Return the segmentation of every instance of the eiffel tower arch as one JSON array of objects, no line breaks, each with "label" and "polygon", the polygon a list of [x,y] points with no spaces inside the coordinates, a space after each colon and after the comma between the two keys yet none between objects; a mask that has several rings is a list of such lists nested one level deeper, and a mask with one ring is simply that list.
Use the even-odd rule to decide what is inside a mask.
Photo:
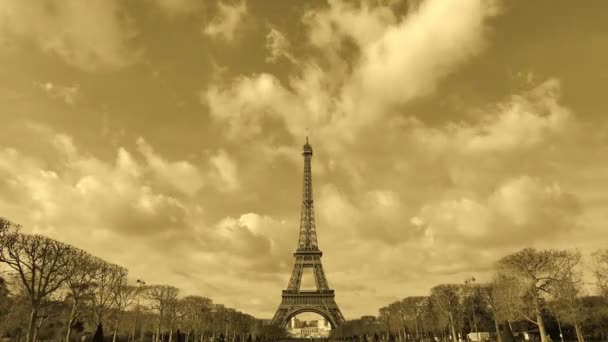
[{"label": "eiffel tower arch", "polygon": [[[307,138],[306,143],[303,147],[304,169],[301,215],[298,244],[294,254],[294,267],[286,290],[282,290],[282,300],[272,320],[273,324],[282,327],[286,327],[292,317],[304,312],[312,312],[318,314],[327,319],[331,326],[335,328],[344,322],[344,318],[335,300],[334,290],[330,288],[324,272],[321,260],[322,252],[318,247],[314,214],[311,162],[313,152]],[[300,290],[303,270],[310,267],[315,280],[316,290]]]}]

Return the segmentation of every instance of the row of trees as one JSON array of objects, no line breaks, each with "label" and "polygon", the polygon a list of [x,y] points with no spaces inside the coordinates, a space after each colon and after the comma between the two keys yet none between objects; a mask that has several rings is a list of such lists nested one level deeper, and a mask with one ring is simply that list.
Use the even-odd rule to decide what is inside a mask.
[{"label": "row of trees", "polygon": [[[139,279],[136,286],[127,283],[128,270],[123,267],[110,263],[72,246],[40,235],[25,234],[20,232],[20,227],[0,217],[0,301],[0,339],[6,335],[20,341],[25,334],[25,342],[32,342],[40,339],[73,340],[83,334],[95,330],[97,340],[103,340],[103,326],[110,327],[113,342],[122,337],[135,341],[150,337],[152,341],[202,341],[209,336],[245,340],[249,334],[263,333],[260,324],[251,316],[212,302],[209,298],[198,296],[187,296],[180,298],[178,288],[168,285],[147,285]],[[183,333],[175,336],[180,329]]]},{"label": "row of trees", "polygon": [[[569,250],[539,250],[527,248],[497,261],[494,278],[489,283],[476,283],[474,278],[467,279],[461,284],[441,284],[432,288],[429,296],[419,296],[407,297],[380,309],[378,317],[367,317],[349,322],[333,332],[335,336],[372,336],[378,333],[386,339],[413,339],[420,340],[426,338],[458,341],[467,333],[491,332],[498,342],[507,339],[512,340],[514,331],[535,333],[542,342],[549,342],[549,335],[563,340],[565,335],[582,342],[588,337],[605,340],[608,334],[608,249],[593,253],[595,296],[589,293],[592,288],[583,281],[580,252]],[[473,334],[472,338],[478,340],[484,339],[482,334]]]}]

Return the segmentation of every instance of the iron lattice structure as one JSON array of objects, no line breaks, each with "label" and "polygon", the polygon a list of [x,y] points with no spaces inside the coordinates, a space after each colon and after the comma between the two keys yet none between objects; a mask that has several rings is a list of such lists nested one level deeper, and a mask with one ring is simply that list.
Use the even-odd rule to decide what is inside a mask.
[{"label": "iron lattice structure", "polygon": [[[294,268],[286,290],[282,290],[282,301],[273,318],[272,323],[285,328],[291,318],[303,312],[313,312],[325,317],[334,328],[344,323],[344,318],[335,300],[334,292],[329,286],[321,262],[322,252],[318,247],[314,214],[313,193],[311,169],[311,162],[313,151],[306,138],[306,143],[303,147],[304,168],[302,202],[298,246],[294,254]],[[300,290],[303,272],[305,268],[311,268],[315,279],[316,290]]]}]

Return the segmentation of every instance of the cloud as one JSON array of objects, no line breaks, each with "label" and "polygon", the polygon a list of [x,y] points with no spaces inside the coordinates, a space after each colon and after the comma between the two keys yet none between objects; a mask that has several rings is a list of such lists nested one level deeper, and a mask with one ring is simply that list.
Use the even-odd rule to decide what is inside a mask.
[{"label": "cloud", "polygon": [[224,151],[222,150],[215,155],[210,158],[210,163],[213,165],[217,181],[216,183],[217,187],[223,191],[233,191],[239,188],[240,185],[239,182],[236,163],[233,158]]},{"label": "cloud", "polygon": [[64,102],[69,105],[74,105],[80,94],[80,85],[66,86],[58,85],[51,82],[46,82],[44,83],[36,83],[36,86],[48,94],[51,98],[58,98]]},{"label": "cloud", "polygon": [[275,63],[283,58],[291,62],[295,62],[295,58],[289,53],[290,44],[286,36],[275,28],[271,28],[266,37],[266,48],[268,52],[268,56],[266,58],[266,62]]},{"label": "cloud", "polygon": [[383,190],[377,189],[360,194],[352,195],[342,192],[334,184],[325,184],[317,194],[316,210],[321,227],[331,227],[331,234],[323,233],[324,241],[332,245],[338,244],[345,241],[359,241],[364,238],[366,241],[377,240],[390,245],[400,244],[413,238],[418,234],[417,230],[413,229],[406,224],[409,210],[400,197],[398,193],[390,190]]},{"label": "cloud", "polygon": [[203,181],[201,173],[194,165],[186,161],[180,161],[170,162],[165,160],[155,152],[152,148],[142,137],[137,139],[137,146],[139,151],[145,158],[152,172],[159,180],[177,190],[187,195],[193,196],[200,190],[203,185]]},{"label": "cloud", "polygon": [[309,30],[308,35],[309,42],[315,46],[323,49],[330,54],[339,49],[342,40],[346,38],[354,40],[359,47],[365,46],[381,37],[387,28],[395,24],[397,19],[392,11],[389,7],[381,6],[371,7],[369,1],[363,1],[357,6],[349,2],[338,0],[328,0],[329,7],[325,11],[311,10],[304,15],[302,20]]},{"label": "cloud", "polygon": [[[159,282],[179,285],[186,293],[211,294],[214,300],[235,306],[250,297],[250,285],[246,282],[236,283],[233,279],[257,279],[263,298],[271,300],[275,293],[263,292],[264,288],[281,288],[291,261],[291,249],[295,246],[297,227],[293,223],[266,215],[249,212],[236,217],[226,216],[214,222],[209,219],[200,203],[209,203],[193,198],[185,184],[189,184],[194,166],[185,167],[186,161],[169,162],[140,137],[137,142],[138,153],[133,154],[123,147],[118,148],[114,160],[107,162],[79,149],[71,136],[47,130],[47,134],[39,134],[38,138],[48,140],[53,163],[48,163],[42,156],[30,155],[13,148],[0,148],[0,213],[23,225],[25,231],[45,234],[53,238],[73,244],[107,260],[124,265],[137,277],[141,277],[152,283]],[[219,152],[204,174],[212,174],[214,165],[221,165],[227,181],[231,181],[223,163],[231,158],[224,152]],[[201,269],[205,270],[203,279],[197,275]],[[179,179],[187,183],[172,183]],[[234,283],[230,287],[219,284]],[[217,199],[214,193],[207,197]],[[182,263],[186,257],[190,262]],[[172,189],[183,190],[173,193]]]},{"label": "cloud", "polygon": [[[354,136],[365,127],[393,114],[395,107],[411,100],[431,93],[443,78],[478,54],[483,50],[489,17],[496,15],[496,7],[490,2],[481,0],[449,1],[430,0],[398,22],[390,9],[383,7],[370,7],[365,3],[356,8],[340,1],[331,1],[328,10],[305,14],[303,22],[308,23],[311,45],[325,52],[325,57],[312,56],[297,63],[297,71],[289,77],[285,85],[269,73],[237,77],[226,88],[213,84],[202,94],[203,101],[209,105],[212,117],[227,122],[230,136],[247,138],[262,133],[262,120],[269,118],[281,120],[290,134],[295,137],[302,136],[306,127],[315,127],[318,134],[334,144],[351,143]],[[360,54],[345,65],[339,51],[344,39],[353,40]],[[460,13],[455,21],[453,13]]]},{"label": "cloud", "polygon": [[[291,248],[295,248],[297,237],[293,237],[286,234],[289,229],[286,221],[280,221],[274,218],[254,213],[246,213],[237,218],[227,217],[218,222],[215,229],[218,237],[222,240],[221,245],[230,245],[230,249],[244,256],[244,260],[256,263],[261,266],[256,268],[255,272],[273,272],[280,271],[287,267],[286,260],[291,261],[290,254]],[[291,231],[297,233],[296,227],[291,227]],[[218,250],[225,247],[217,246]],[[259,267],[263,267],[268,269],[262,269]]]},{"label": "cloud", "polygon": [[433,92],[440,80],[481,52],[485,44],[488,19],[496,14],[496,9],[491,2],[479,0],[451,1],[430,0],[424,2],[415,12],[411,13],[396,25],[388,26],[378,38],[360,42],[361,54],[359,63],[342,91],[342,110],[346,111],[349,123],[343,121],[343,125],[365,125],[384,116],[386,112],[413,99]]},{"label": "cloud", "polygon": [[162,10],[171,16],[175,16],[186,15],[194,13],[201,10],[203,6],[203,2],[198,0],[153,0],[154,3]]},{"label": "cloud", "polygon": [[[134,63],[138,58],[138,53],[130,48],[129,41],[133,37],[134,32],[117,1],[95,0],[84,3],[77,0],[53,0],[40,2],[4,1],[0,4],[0,29],[16,37],[20,37],[33,41],[43,52],[60,57],[68,64],[87,71],[106,70],[118,69]],[[95,20],[90,20],[91,16],[95,16]]]},{"label": "cloud", "polygon": [[542,144],[546,141],[566,136],[575,129],[576,125],[568,108],[559,103],[561,92],[560,82],[555,79],[549,79],[535,86],[531,89],[521,94],[514,95],[493,107],[483,109],[488,111],[476,122],[472,124],[451,122],[441,129],[437,129],[423,126],[416,127],[413,131],[415,138],[433,151],[457,149],[459,153],[470,155],[529,150]]},{"label": "cloud", "polygon": [[[2,152],[7,161],[0,166],[6,192],[14,195],[15,202],[22,208],[26,208],[34,213],[33,220],[28,218],[27,225],[32,229],[40,229],[42,233],[69,240],[79,239],[81,232],[62,226],[66,223],[128,235],[138,233],[144,226],[152,239],[159,233],[164,233],[170,227],[184,227],[189,211],[196,212],[191,208],[186,208],[181,199],[163,191],[162,185],[166,181],[159,177],[174,176],[167,174],[155,174],[158,183],[147,184],[151,181],[144,176],[150,171],[154,172],[158,165],[151,163],[147,165],[137,161],[125,148],[118,148],[115,163],[106,163],[94,157],[83,154],[75,147],[71,137],[63,134],[56,134],[50,137],[58,158],[56,166],[46,165],[41,160],[21,155],[17,150],[6,149]],[[25,164],[16,174],[9,166]],[[3,203],[8,198],[1,198]]]},{"label": "cloud", "polygon": [[240,2],[232,5],[221,2],[218,5],[218,10],[219,12],[213,20],[204,27],[203,32],[211,37],[223,39],[225,41],[230,42],[234,40],[238,29],[247,13],[247,6],[244,0]]},{"label": "cloud", "polygon": [[558,184],[546,184],[539,180],[526,176],[521,176],[502,183],[487,199],[464,197],[444,200],[424,206],[419,214],[413,220],[413,224],[424,228],[427,245],[431,248],[442,248],[443,244],[472,244],[484,249],[500,245],[517,246],[527,245],[535,241],[556,239],[577,228],[576,220],[580,212],[580,206],[574,195],[564,192]]},{"label": "cloud", "polygon": [[497,179],[513,177],[522,174],[529,174],[540,177],[545,177],[555,172],[550,163],[558,163],[563,156],[558,153],[559,149],[575,140],[581,139],[581,123],[572,113],[570,109],[561,103],[560,84],[556,79],[550,79],[518,94],[514,94],[499,102],[471,110],[476,115],[471,119],[454,121],[450,120],[441,124],[428,125],[415,118],[401,119],[399,126],[406,138],[408,151],[416,161],[417,166],[432,171],[415,177],[433,177],[450,186],[488,191],[495,183]]},{"label": "cloud", "polygon": [[284,89],[277,78],[267,73],[263,73],[250,77],[242,77],[224,87],[212,85],[205,91],[201,93],[201,99],[209,108],[212,118],[223,123],[227,123],[227,134],[229,138],[237,140],[250,138],[261,133],[264,119],[268,117],[281,118],[285,111],[292,111],[299,102],[288,90]]}]

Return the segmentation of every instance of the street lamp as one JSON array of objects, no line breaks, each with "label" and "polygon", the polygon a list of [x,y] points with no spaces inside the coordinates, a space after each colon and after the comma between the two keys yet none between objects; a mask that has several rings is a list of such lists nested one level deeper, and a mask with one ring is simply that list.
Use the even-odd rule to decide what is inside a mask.
[{"label": "street lamp", "polygon": [[[471,303],[471,311],[473,319],[474,325],[475,330],[477,338],[476,337],[477,342],[481,342],[480,339],[479,330],[478,332],[476,317],[474,309],[474,297]],[[477,280],[473,277],[468,277],[470,278],[465,279],[465,285],[470,289],[472,289],[472,284]]]}]

